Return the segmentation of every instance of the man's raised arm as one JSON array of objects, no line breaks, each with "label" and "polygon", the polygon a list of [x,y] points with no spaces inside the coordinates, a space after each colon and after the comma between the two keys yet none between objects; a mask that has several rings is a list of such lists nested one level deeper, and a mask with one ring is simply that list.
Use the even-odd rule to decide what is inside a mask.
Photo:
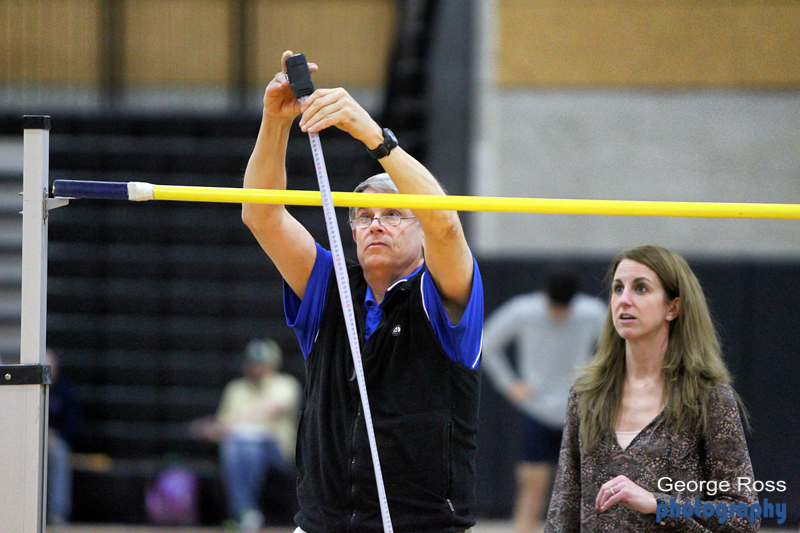
[{"label": "man's raised arm", "polygon": [[[285,158],[289,135],[293,120],[300,112],[300,105],[294,96],[284,74],[286,58],[292,54],[288,51],[282,55],[282,69],[269,84],[265,91],[262,120],[256,143],[245,172],[243,188],[286,189],[287,180]],[[242,209],[243,220],[278,269],[284,279],[298,297],[302,299],[316,258],[316,247],[313,237],[295,218],[291,216],[283,205],[273,205],[244,203]],[[309,64],[310,70],[317,70],[316,64]]]},{"label": "man's raised arm", "polygon": [[[451,324],[458,324],[469,300],[471,292],[474,266],[471,252],[468,247],[457,211],[433,210],[414,210],[424,233],[425,261],[442,299]],[[364,143],[368,149],[376,149],[384,140],[382,129],[369,115],[344,89],[319,89],[302,104],[303,116],[300,122],[302,131],[317,132],[331,126],[336,126]],[[441,195],[445,194],[439,183],[422,164],[398,146],[393,149],[379,161],[397,187],[400,193]]]},{"label": "man's raised arm", "polygon": [[[414,214],[417,218],[423,230],[424,236],[425,263],[436,285],[451,324],[458,324],[469,301],[472,287],[474,263],[457,212],[449,210],[415,210]],[[422,164],[399,147],[397,147],[379,161],[402,194],[445,195],[444,191],[438,182]],[[365,143],[368,147],[374,148],[384,140],[382,134],[371,143]]]}]

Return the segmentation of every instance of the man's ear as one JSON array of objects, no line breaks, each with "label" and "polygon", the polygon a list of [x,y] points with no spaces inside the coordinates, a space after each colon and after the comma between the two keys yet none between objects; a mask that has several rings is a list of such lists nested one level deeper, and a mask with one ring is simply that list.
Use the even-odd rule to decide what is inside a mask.
[{"label": "man's ear", "polygon": [[352,230],[352,234],[353,240],[355,243],[356,239],[356,229],[354,228]]}]

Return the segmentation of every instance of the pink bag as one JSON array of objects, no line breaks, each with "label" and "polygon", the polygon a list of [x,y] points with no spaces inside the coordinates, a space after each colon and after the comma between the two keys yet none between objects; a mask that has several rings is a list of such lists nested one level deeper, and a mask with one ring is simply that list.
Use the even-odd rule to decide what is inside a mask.
[{"label": "pink bag", "polygon": [[145,501],[149,519],[151,523],[161,525],[193,525],[198,523],[198,507],[199,485],[198,478],[192,470],[184,466],[171,466],[162,471],[156,478],[153,484],[147,489]]}]

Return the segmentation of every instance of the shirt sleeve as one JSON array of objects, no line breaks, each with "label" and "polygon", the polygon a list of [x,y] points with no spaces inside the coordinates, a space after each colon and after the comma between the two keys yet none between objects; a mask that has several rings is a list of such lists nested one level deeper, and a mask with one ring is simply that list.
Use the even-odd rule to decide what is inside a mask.
[{"label": "shirt sleeve", "polygon": [[470,298],[460,321],[456,326],[451,324],[435,284],[428,271],[423,272],[421,286],[425,309],[432,327],[444,350],[451,359],[472,369],[477,368],[480,362],[480,355],[482,343],[484,312],[484,302],[482,281],[477,263],[473,256],[473,277]]},{"label": "shirt sleeve", "polygon": [[293,329],[298,339],[304,358],[307,358],[312,348],[318,332],[325,301],[328,283],[333,266],[332,255],[330,251],[324,249],[320,244],[316,243],[316,256],[314,265],[307,284],[303,300],[299,298],[284,280],[283,282],[284,308],[288,326]]},{"label": "shirt sleeve", "polygon": [[520,298],[514,298],[496,310],[486,322],[484,334],[482,361],[484,371],[488,373],[500,391],[506,392],[519,378],[510,363],[506,354],[506,347],[518,337],[523,323],[521,319],[523,308],[520,304]]}]

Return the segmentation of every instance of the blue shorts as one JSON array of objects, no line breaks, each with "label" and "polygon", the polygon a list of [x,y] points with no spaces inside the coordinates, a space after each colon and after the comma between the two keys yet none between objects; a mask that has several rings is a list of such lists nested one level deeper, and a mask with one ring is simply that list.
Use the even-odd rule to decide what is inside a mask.
[{"label": "blue shorts", "polygon": [[545,425],[530,417],[526,416],[523,423],[521,454],[520,460],[527,462],[543,462],[557,464],[560,451],[563,429],[555,429]]}]

